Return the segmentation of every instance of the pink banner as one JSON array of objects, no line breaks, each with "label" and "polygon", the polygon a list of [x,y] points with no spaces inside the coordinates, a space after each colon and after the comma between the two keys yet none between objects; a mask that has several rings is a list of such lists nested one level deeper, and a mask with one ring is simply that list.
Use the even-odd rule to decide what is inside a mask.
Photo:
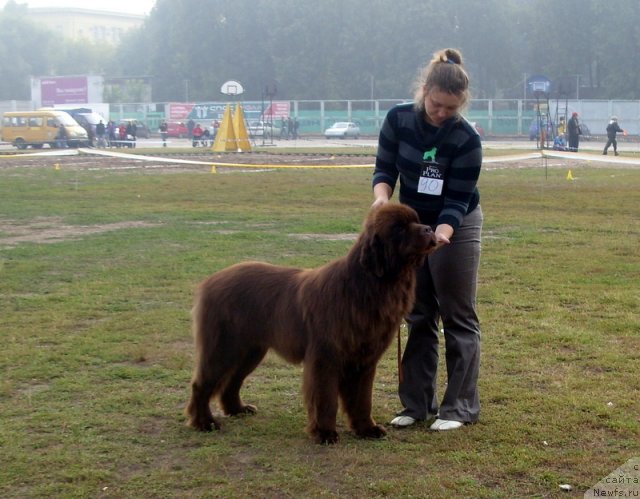
[{"label": "pink banner", "polygon": [[42,78],[40,83],[41,85],[41,97],[42,105],[46,107],[58,104],[83,104],[88,102],[88,84],[87,77],[83,76],[77,77],[56,77]]},{"label": "pink banner", "polygon": [[290,101],[274,101],[271,106],[267,106],[267,108],[264,113],[264,119],[274,118],[286,118],[290,116]]},{"label": "pink banner", "polygon": [[186,120],[189,115],[194,107],[194,103],[169,103],[168,106],[169,110],[166,114],[169,120],[175,121]]}]

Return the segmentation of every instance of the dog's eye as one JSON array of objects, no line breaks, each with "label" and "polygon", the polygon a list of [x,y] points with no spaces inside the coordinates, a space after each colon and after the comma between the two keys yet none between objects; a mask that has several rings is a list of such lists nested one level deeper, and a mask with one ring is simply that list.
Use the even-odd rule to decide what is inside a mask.
[{"label": "dog's eye", "polygon": [[395,224],[392,228],[391,234],[393,238],[399,238],[403,237],[406,231],[406,226],[403,224]]}]

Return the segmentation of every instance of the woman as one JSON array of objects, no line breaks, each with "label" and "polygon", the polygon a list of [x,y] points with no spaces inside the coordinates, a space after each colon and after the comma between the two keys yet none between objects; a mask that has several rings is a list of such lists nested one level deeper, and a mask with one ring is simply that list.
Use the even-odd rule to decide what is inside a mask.
[{"label": "woman", "polygon": [[[438,248],[418,271],[415,307],[408,318],[409,336],[403,356],[399,395],[403,408],[391,422],[394,427],[405,427],[436,417],[430,428],[434,430],[453,430],[478,420],[480,408],[477,384],[480,358],[480,330],[476,307],[476,292],[483,218],[477,186],[482,160],[480,136],[459,113],[469,99],[469,78],[463,67],[461,53],[453,48],[436,52],[415,83],[414,103],[396,106],[388,112],[380,133],[373,182],[374,201],[372,209],[389,202],[399,177],[400,181],[399,201],[416,209],[422,222],[434,227]],[[444,333],[448,381],[442,402],[438,403],[436,387],[439,351],[438,336],[440,319]]]},{"label": "woman", "polygon": [[569,119],[567,127],[568,131],[568,141],[569,151],[578,152],[579,144],[579,138],[581,131],[577,112],[573,112],[571,118]]}]

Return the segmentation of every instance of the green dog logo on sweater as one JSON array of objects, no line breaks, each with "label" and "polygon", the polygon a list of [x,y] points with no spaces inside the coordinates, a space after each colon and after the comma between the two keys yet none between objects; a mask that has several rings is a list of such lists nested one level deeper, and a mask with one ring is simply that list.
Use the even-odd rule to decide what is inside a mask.
[{"label": "green dog logo on sweater", "polygon": [[433,147],[433,148],[423,153],[423,161],[430,161],[435,162],[435,158],[437,151],[437,147]]}]

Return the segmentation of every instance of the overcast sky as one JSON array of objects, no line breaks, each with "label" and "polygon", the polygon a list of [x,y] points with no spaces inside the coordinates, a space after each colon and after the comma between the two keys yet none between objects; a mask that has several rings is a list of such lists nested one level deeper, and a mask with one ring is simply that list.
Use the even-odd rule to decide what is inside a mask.
[{"label": "overcast sky", "polygon": [[[131,13],[136,14],[149,14],[156,0],[110,0],[102,2],[89,2],[86,0],[16,0],[16,3],[23,4],[28,4],[31,8],[52,7],[72,7],[103,11]],[[0,0],[0,5],[3,9],[8,0]]]}]

